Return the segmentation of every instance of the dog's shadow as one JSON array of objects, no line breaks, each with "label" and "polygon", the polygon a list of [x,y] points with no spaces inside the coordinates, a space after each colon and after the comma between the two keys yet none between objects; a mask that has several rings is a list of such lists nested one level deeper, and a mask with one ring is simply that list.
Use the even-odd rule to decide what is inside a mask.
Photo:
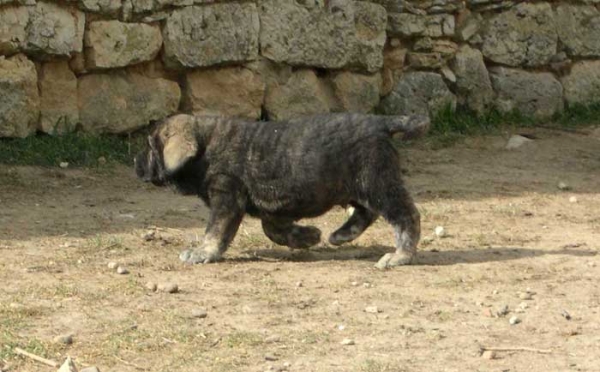
[{"label": "dog's shadow", "polygon": [[[426,250],[418,251],[415,264],[422,265],[442,266],[460,264],[472,264],[516,260],[526,258],[532,258],[550,255],[561,255],[581,257],[592,257],[597,255],[597,251],[581,249],[560,249],[550,250],[515,247],[495,247],[491,248],[440,251],[434,250]],[[282,247],[271,249],[249,250],[243,252],[243,257],[233,258],[237,260],[299,262],[340,261],[358,260],[375,262],[385,254],[396,251],[393,247],[379,246],[378,245],[369,247],[349,245],[339,248],[334,248],[325,246],[302,250],[293,250]]]}]

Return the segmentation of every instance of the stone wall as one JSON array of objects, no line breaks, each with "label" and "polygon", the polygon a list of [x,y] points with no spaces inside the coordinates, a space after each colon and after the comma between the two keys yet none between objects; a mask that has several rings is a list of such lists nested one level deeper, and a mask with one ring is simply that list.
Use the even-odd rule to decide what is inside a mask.
[{"label": "stone wall", "polygon": [[572,104],[588,104],[600,101],[600,0],[540,1],[480,0],[257,0],[253,1],[199,0],[0,0],[0,137],[22,137],[37,132],[58,133],[78,127],[89,132],[128,133],[175,112],[189,112],[232,115],[255,119],[283,119],[307,114],[342,111],[379,112],[387,114],[434,113],[442,107],[464,107],[479,113],[494,108],[503,111],[517,110],[537,117],[546,118]]}]

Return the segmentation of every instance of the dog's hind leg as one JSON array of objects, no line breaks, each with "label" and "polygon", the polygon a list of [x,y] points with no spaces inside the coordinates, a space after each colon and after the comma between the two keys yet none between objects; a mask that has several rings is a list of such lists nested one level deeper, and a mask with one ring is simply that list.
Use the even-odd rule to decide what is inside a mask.
[{"label": "dog's hind leg", "polygon": [[359,237],[378,217],[378,215],[372,211],[358,204],[353,204],[354,210],[349,219],[338,229],[329,236],[329,243],[337,246],[351,241]]},{"label": "dog's hind leg", "polygon": [[268,216],[261,218],[263,230],[269,239],[278,244],[290,247],[296,249],[305,249],[318,244],[321,240],[321,232],[318,228],[311,226],[302,226],[295,224],[293,220]]},{"label": "dog's hind leg", "polygon": [[396,252],[384,255],[375,266],[381,269],[410,264],[413,260],[416,254],[417,246],[420,239],[420,214],[409,194],[401,184],[388,184],[384,194],[377,197],[373,198],[371,206],[377,211],[393,226],[395,236]]}]

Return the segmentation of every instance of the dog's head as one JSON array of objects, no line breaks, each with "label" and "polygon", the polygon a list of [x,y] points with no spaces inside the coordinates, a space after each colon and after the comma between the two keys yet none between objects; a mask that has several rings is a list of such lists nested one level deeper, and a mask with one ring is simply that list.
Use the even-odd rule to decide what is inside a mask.
[{"label": "dog's head", "polygon": [[148,136],[146,149],[139,153],[134,160],[135,164],[135,168],[137,176],[147,182],[151,182],[158,186],[162,186],[169,182],[185,164],[194,158],[201,155],[201,142],[203,137],[196,119],[193,116],[181,114],[168,118],[158,125],[151,135]]}]

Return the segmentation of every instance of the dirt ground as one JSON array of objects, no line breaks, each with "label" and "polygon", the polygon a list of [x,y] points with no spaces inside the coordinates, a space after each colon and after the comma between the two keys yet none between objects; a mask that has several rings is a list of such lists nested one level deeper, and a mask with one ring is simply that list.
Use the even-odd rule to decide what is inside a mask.
[{"label": "dirt ground", "polygon": [[[55,369],[14,354],[14,346],[59,361],[70,355],[79,367],[95,365],[102,371],[477,371],[600,371],[600,196],[600,138],[589,135],[536,129],[536,140],[517,150],[505,151],[506,136],[477,137],[437,151],[424,140],[402,151],[408,187],[422,212],[422,239],[417,264],[384,272],[372,267],[380,256],[393,250],[393,230],[381,219],[352,245],[335,248],[323,244],[307,251],[294,251],[272,244],[262,233],[258,221],[246,218],[224,262],[194,267],[181,264],[177,254],[201,237],[208,212],[199,200],[139,182],[126,167],[87,170],[0,166],[0,369],[15,371],[51,371]],[[321,227],[325,237],[347,218],[340,208],[309,223]],[[145,287],[147,283],[177,283],[180,293],[155,292]],[[481,357],[481,347],[516,348],[495,353],[494,358]],[[131,273],[122,276],[107,267],[108,262],[122,263]],[[73,334],[71,346],[54,341],[56,336]],[[447,237],[434,237],[435,226],[444,226]],[[565,182],[571,190],[558,190],[557,183]],[[516,325],[508,323],[514,315],[522,321]],[[343,339],[351,339],[355,344],[343,345]]]}]

